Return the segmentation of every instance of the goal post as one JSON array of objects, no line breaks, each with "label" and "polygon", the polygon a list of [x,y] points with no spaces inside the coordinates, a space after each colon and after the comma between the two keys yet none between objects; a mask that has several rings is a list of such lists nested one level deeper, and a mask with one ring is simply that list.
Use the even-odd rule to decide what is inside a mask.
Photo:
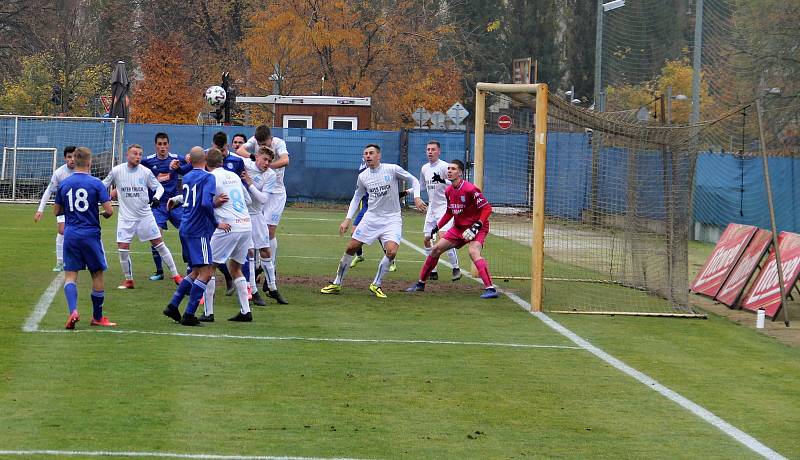
[{"label": "goal post", "polygon": [[532,205],[533,203],[531,233],[532,237],[531,252],[531,276],[530,287],[531,297],[530,302],[532,311],[542,311],[544,243],[544,206],[546,153],[548,88],[546,84],[505,84],[479,82],[477,85],[476,100],[474,167],[474,178],[476,186],[483,190],[485,143],[486,97],[487,91],[495,91],[501,93],[524,93],[536,95],[536,117],[534,138],[535,142]]},{"label": "goal post", "polygon": [[491,243],[483,250],[491,264],[494,278],[510,283],[509,288],[530,296],[531,311],[652,316],[705,317],[688,306],[688,224],[692,127],[668,127],[634,111],[619,113],[596,113],[557,97],[550,97],[547,84],[513,84],[477,83],[476,92],[473,179],[495,209],[490,223]]}]

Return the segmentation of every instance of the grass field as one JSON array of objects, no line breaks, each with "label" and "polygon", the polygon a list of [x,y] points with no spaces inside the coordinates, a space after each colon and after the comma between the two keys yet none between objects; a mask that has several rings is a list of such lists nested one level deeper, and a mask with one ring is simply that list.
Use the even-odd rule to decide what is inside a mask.
[{"label": "grass field", "polygon": [[[428,292],[412,295],[401,291],[416,279],[423,257],[407,244],[400,248],[397,270],[383,283],[389,299],[376,299],[366,291],[379,259],[377,247],[366,247],[367,261],[349,271],[341,296],[323,296],[317,291],[331,279],[346,241],[336,234],[344,210],[288,209],[281,224],[278,265],[280,288],[291,305],[254,308],[254,323],[245,324],[223,321],[237,311],[233,298],[217,295],[217,322],[201,328],[182,328],[160,314],[175,288],[168,281],[148,282],[153,263],[146,243],[132,246],[137,288],[131,292],[114,289],[121,278],[114,242],[115,219],[103,222],[108,261],[106,313],[120,325],[112,332],[90,329],[87,273],[79,281],[79,305],[84,319],[74,333],[63,330],[67,306],[53,271],[54,218],[32,224],[34,205],[4,205],[0,207],[0,286],[4,316],[0,335],[0,454],[31,458],[86,457],[103,452],[113,457],[182,455],[186,458],[226,458],[212,456],[292,456],[318,458],[758,458],[757,453],[701,418],[587,351],[506,297],[488,301],[477,298],[482,288],[472,280],[430,282]],[[714,315],[705,320],[552,315],[553,319],[590,343],[697,404],[786,458],[800,458],[800,352]],[[50,286],[55,295],[34,333],[21,330]],[[405,222],[406,239],[419,246],[422,217],[408,213]],[[526,282],[501,283],[501,287],[524,295]],[[180,252],[176,231],[168,231],[167,242],[174,253]]]}]

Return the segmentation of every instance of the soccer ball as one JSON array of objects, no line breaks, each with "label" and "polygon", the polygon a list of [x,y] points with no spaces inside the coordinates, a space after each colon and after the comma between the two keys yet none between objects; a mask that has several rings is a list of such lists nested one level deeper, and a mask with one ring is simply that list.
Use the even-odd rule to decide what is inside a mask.
[{"label": "soccer ball", "polygon": [[205,95],[206,100],[211,106],[218,107],[224,104],[226,100],[226,92],[222,87],[218,86],[211,86],[206,90]]}]

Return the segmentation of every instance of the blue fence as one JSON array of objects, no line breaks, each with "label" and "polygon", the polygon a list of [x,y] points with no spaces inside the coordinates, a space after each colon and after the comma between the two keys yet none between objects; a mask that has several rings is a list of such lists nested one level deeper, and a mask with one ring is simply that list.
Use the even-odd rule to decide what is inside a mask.
[{"label": "blue fence", "polygon": [[[285,179],[290,200],[347,201],[351,198],[363,146],[369,143],[381,145],[383,162],[399,164],[416,176],[426,161],[425,145],[433,138],[441,143],[443,160],[460,159],[469,165],[474,136],[463,132],[405,131],[347,131],[273,128],[274,135],[285,140],[291,155],[291,164]],[[699,154],[696,166],[693,199],[694,221],[723,227],[730,222],[745,223],[767,228],[769,222],[761,159],[727,154],[705,152]],[[548,136],[547,187],[546,213],[564,218],[579,220],[591,205],[592,155],[590,140],[584,133],[551,132]],[[47,121],[22,119],[16,131],[18,146],[18,178],[46,180],[49,175],[49,159],[21,148],[44,147],[57,149],[58,164],[62,163],[60,153],[66,143],[76,143],[78,138],[96,152],[109,151],[113,142],[113,130],[100,123],[76,123],[69,121]],[[532,148],[527,134],[486,133],[486,152],[498,151],[521,152],[515,155],[487,156],[484,172],[484,191],[491,201],[499,205],[526,206],[530,195],[529,155],[523,153]],[[231,138],[236,132],[251,136],[255,128],[184,125],[129,124],[124,127],[124,145],[139,143],[150,154],[153,150],[155,133],[163,131],[169,134],[173,153],[184,154],[194,145],[209,146],[214,133],[222,129]],[[769,160],[778,227],[782,230],[800,232],[800,159],[775,157]],[[599,152],[597,202],[602,213],[625,213],[628,196],[628,156],[618,149],[608,148]],[[637,155],[637,182],[650,184],[637,191],[638,216],[656,219],[664,219],[663,187],[664,167],[674,168],[663,160],[661,152],[653,151]],[[0,147],[13,147],[15,128],[13,119],[0,119]],[[689,174],[687,170],[675,172],[680,175]]]}]

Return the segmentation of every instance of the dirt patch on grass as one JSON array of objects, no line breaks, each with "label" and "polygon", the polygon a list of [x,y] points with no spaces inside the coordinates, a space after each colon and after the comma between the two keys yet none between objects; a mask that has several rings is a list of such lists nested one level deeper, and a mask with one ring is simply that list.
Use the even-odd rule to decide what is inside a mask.
[{"label": "dirt patch on grass", "polygon": [[[459,292],[479,294],[484,290],[482,286],[463,277],[460,281],[454,282],[450,281],[450,275],[449,271],[439,273],[444,279],[426,282],[425,292],[436,293],[450,293]],[[323,276],[288,276],[279,278],[280,286],[290,285],[291,286],[303,286],[317,290],[331,283],[331,279]],[[382,289],[387,292],[402,292],[407,288],[411,286],[412,282],[386,278],[383,280]],[[346,277],[343,284],[343,288],[362,289],[367,290],[373,278]]]}]

